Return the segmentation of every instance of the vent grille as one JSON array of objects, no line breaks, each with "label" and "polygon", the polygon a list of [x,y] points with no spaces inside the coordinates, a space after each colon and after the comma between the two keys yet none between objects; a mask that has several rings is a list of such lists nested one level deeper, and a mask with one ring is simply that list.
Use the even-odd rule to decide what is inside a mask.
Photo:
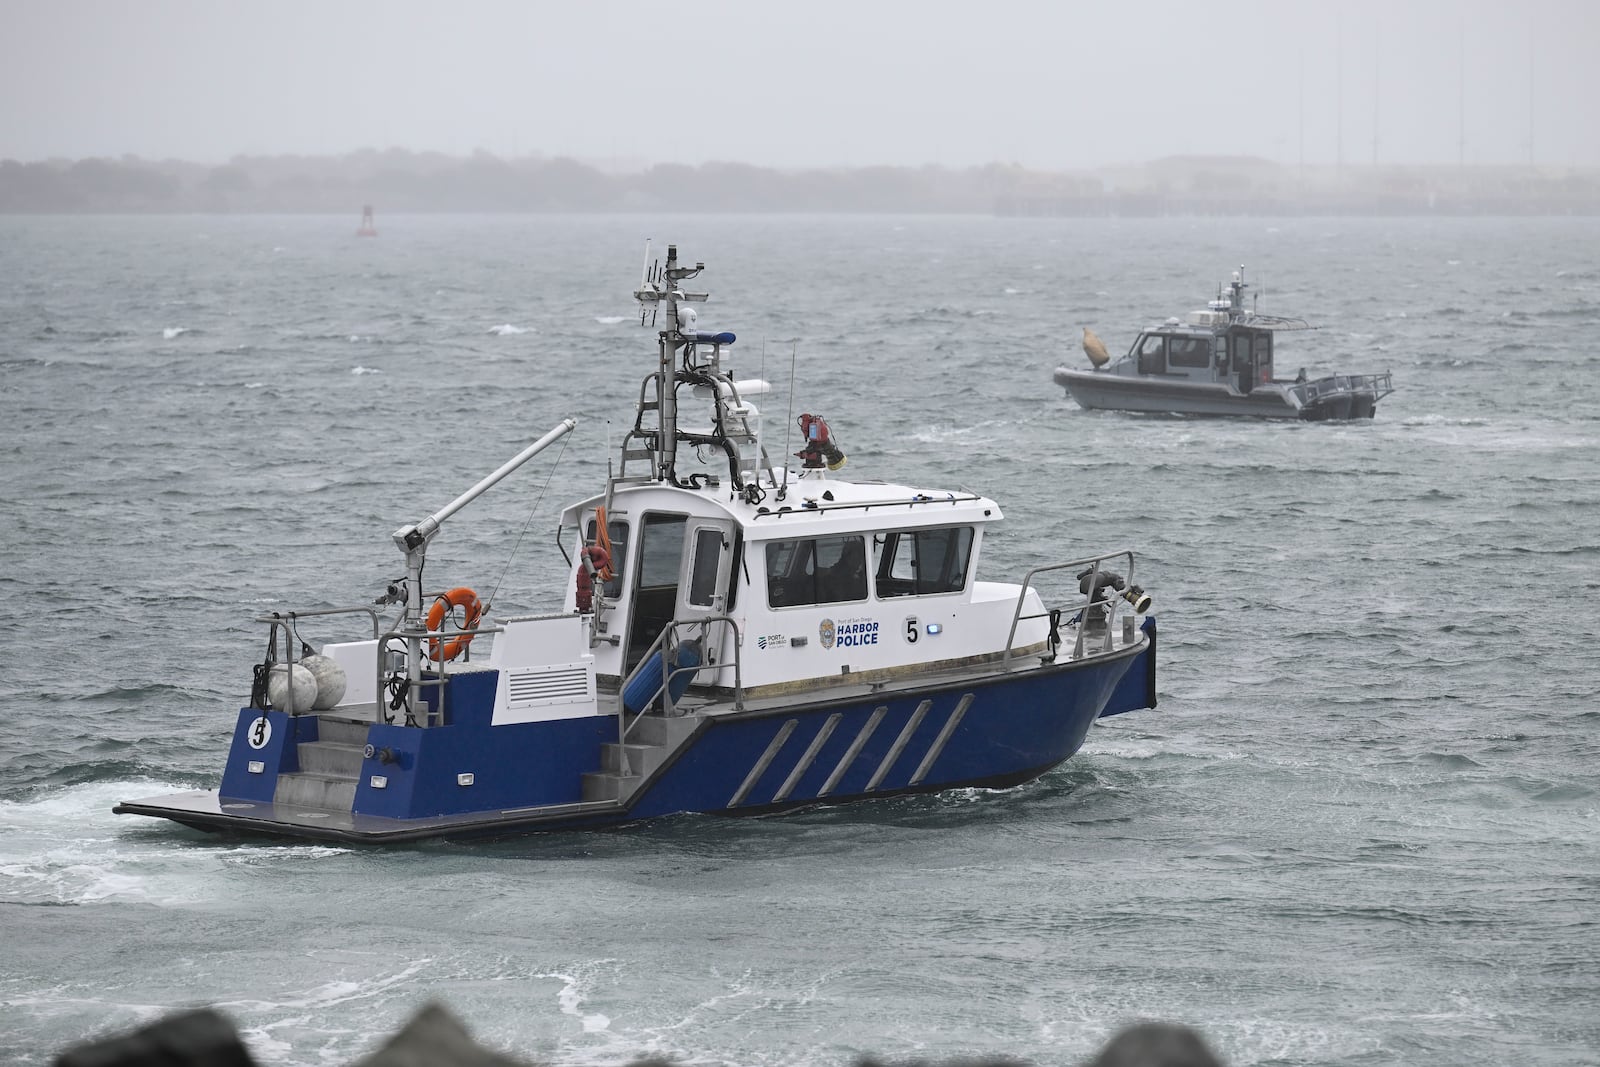
[{"label": "vent grille", "polygon": [[594,692],[593,675],[586,664],[564,664],[512,672],[508,676],[508,707],[521,708],[592,700]]}]

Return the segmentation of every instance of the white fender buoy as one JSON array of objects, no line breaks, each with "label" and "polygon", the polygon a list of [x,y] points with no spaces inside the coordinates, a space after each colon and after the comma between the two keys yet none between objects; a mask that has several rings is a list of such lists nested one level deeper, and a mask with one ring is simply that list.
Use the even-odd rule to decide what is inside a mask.
[{"label": "white fender buoy", "polygon": [[317,694],[317,682],[311,671],[299,663],[291,664],[280,663],[272,665],[267,684],[267,694],[269,702],[276,709],[301,713],[313,710]]},{"label": "white fender buoy", "polygon": [[316,710],[326,710],[335,706],[344,696],[347,686],[347,676],[343,668],[333,658],[320,654],[312,654],[301,659],[300,663],[312,673],[316,683],[316,692],[312,708]]}]

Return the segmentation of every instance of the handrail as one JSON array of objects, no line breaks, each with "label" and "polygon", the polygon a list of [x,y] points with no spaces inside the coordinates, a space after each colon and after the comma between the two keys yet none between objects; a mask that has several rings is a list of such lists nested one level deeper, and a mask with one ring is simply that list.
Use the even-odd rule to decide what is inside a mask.
[{"label": "handrail", "polygon": [[[405,641],[405,654],[409,654],[410,638],[417,637],[420,641],[438,642],[438,647],[442,649],[447,641],[463,637],[471,638],[484,634],[502,633],[506,630],[504,625],[482,625],[468,629],[451,626],[435,631],[424,628],[420,633],[404,628],[402,618],[401,625],[382,633],[378,639],[378,653],[375,658],[376,680],[375,692],[379,714],[384,714],[386,720],[392,718],[383,711],[384,696],[387,687],[385,678],[384,659],[389,643],[397,639]],[[437,663],[436,677],[429,679],[422,677],[419,669],[416,679],[407,678],[407,684],[423,688],[439,687],[440,694],[437,706],[428,713],[423,723],[416,723],[407,704],[407,726],[429,726],[436,717],[440,726],[445,722],[445,687],[450,675],[445,665],[451,662],[447,659],[434,661],[431,657],[425,657],[431,663]],[[470,646],[467,651],[470,663]],[[400,709],[392,706],[391,711]]]},{"label": "handrail", "polygon": [[[269,664],[286,663],[291,667],[300,660],[296,657],[294,641],[307,645],[295,627],[296,620],[302,618],[348,614],[366,614],[370,620],[374,638],[378,638],[380,622],[378,613],[373,607],[366,605],[353,605],[344,607],[298,611],[261,613],[254,618],[253,622],[266,623],[270,626],[268,644]],[[299,716],[303,711],[294,707],[293,684],[286,687],[288,707],[282,709],[292,716]],[[284,638],[284,656],[282,660],[278,660],[276,646],[280,628]]]},{"label": "handrail", "polygon": [[[658,697],[662,698],[664,712],[670,716],[673,703],[670,688],[671,677],[687,672],[695,673],[708,668],[722,670],[730,663],[709,663],[709,651],[704,652],[707,658],[697,665],[681,667],[671,663],[665,651],[670,638],[675,638],[680,629],[699,628],[703,651],[712,648],[708,632],[712,624],[722,623],[731,629],[734,639],[731,665],[734,672],[734,710],[743,710],[742,662],[742,635],[737,621],[726,614],[715,614],[682,621],[671,620],[643,654],[634,668],[621,682],[618,692],[618,739],[620,771],[626,777],[630,772],[626,748],[628,736]],[[661,684],[644,703],[644,708],[629,721],[625,695],[628,687],[642,672],[657,652],[661,652],[662,672]],[[673,648],[681,645],[682,641],[672,641]]]},{"label": "handrail", "polygon": [[[734,673],[734,710],[743,711],[742,662],[742,635],[737,621],[727,614],[704,616],[681,622],[674,620],[668,624],[667,630],[675,633],[681,628],[698,628],[703,651],[712,648],[709,638],[709,630],[712,623],[724,623],[732,632],[734,639],[732,665]],[[670,682],[673,675],[687,672],[697,673],[710,667],[719,671],[730,664],[709,662],[709,651],[704,651],[706,658],[701,664],[690,667],[671,666],[663,671],[663,696],[664,710],[668,715],[672,714],[673,699],[671,695]]]},{"label": "handrail", "polygon": [[[293,624],[297,619],[345,614],[366,614],[371,622],[373,637],[378,647],[374,659],[375,681],[374,693],[380,715],[384,714],[383,705],[386,688],[385,654],[391,640],[417,637],[423,640],[436,639],[442,642],[457,638],[504,632],[504,625],[483,625],[470,629],[455,628],[452,616],[445,616],[451,625],[438,631],[427,630],[413,631],[405,629],[403,614],[392,629],[383,630],[379,612],[371,605],[348,606],[304,611],[268,612],[256,616],[252,621],[269,624],[272,629],[269,639],[270,662],[293,664],[301,660],[295,653],[295,640],[306,645]],[[418,687],[442,687],[449,677],[442,666],[435,679],[417,679]],[[293,686],[287,688],[288,706],[280,709],[294,716],[314,710],[294,708]],[[445,707],[442,689],[437,709],[429,713],[428,719],[436,717],[443,723]],[[283,633],[283,657],[279,658],[276,647],[280,628]],[[445,595],[443,590],[424,594],[424,600]],[[407,725],[418,725],[412,720]]]},{"label": "handrail", "polygon": [[[1109,560],[1120,559],[1126,560],[1126,573],[1119,575],[1130,588],[1133,584],[1134,570],[1134,558],[1132,550],[1124,549],[1078,560],[1035,567],[1025,574],[1019,592],[1001,663],[1009,663],[1018,626],[1023,618],[1048,618],[1059,614],[1047,606],[1044,614],[1023,616],[1022,612],[1028,592],[1036,575],[1072,568],[1088,568],[1090,572],[1087,590],[1083,592],[1083,604],[1078,610],[1078,620],[1087,620],[1091,608],[1106,608],[1106,624],[1109,631],[1123,598],[1118,594],[1096,600],[1097,592],[1101,591],[1097,581],[1102,571],[1101,564]],[[1074,658],[1081,658],[1085,652],[1084,627],[1080,624],[1078,628],[1073,653]],[[1055,646],[1052,644],[1051,655],[1053,659]]]},{"label": "handrail", "polygon": [[362,613],[367,614],[372,621],[374,637],[378,634],[378,612],[370,605],[353,605],[351,606],[303,611],[275,612],[263,613],[255,617],[252,621],[270,623],[307,617]]},{"label": "handrail", "polygon": [[1381,399],[1393,392],[1392,371],[1377,373],[1335,374],[1300,382],[1291,383],[1294,391],[1301,399],[1302,404],[1309,403],[1331,395],[1366,390],[1372,391],[1376,399]]}]

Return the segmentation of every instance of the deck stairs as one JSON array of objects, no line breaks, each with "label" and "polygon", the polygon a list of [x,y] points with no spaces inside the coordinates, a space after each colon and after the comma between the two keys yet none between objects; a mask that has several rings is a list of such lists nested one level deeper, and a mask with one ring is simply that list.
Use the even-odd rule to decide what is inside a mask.
[{"label": "deck stairs", "polygon": [[275,788],[274,803],[328,811],[351,812],[364,757],[364,748],[371,721],[335,718],[323,713],[318,722],[319,741],[298,743],[297,749],[300,771],[280,773]]},{"label": "deck stairs", "polygon": [[[602,745],[602,770],[583,774],[582,799],[585,803],[601,801],[625,802],[639,785],[667,760],[694,732],[699,720],[697,716],[666,717],[651,713],[640,717],[631,730],[626,745],[613,742]],[[627,756],[628,774],[622,774],[623,753]]]}]

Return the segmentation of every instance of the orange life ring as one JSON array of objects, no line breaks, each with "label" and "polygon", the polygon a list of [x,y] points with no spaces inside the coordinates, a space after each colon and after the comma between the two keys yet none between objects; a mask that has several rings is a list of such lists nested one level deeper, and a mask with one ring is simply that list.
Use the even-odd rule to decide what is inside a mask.
[{"label": "orange life ring", "polygon": [[[427,627],[429,631],[440,631],[448,613],[457,608],[464,609],[466,619],[459,629],[471,630],[475,627],[482,613],[482,605],[475,591],[469,587],[456,587],[449,590],[433,602],[427,617]],[[429,638],[429,657],[436,661],[453,661],[470,643],[474,635],[466,634],[446,641],[438,637]]]}]

